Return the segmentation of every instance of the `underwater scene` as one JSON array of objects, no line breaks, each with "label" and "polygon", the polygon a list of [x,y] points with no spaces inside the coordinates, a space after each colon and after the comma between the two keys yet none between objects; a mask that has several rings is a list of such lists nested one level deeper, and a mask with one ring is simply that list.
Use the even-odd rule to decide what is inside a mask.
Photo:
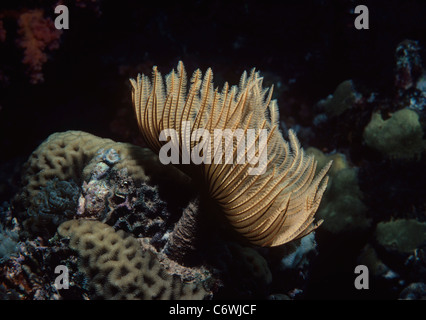
[{"label": "underwater scene", "polygon": [[[0,300],[346,300],[426,300],[426,72],[426,1],[391,0],[210,1],[206,0],[164,2],[83,0],[3,1],[0,5],[0,273]],[[165,310],[170,314],[185,315],[194,310],[176,307]],[[244,316],[256,312],[250,304],[235,310]],[[210,314],[232,314],[232,309],[214,308]]]}]

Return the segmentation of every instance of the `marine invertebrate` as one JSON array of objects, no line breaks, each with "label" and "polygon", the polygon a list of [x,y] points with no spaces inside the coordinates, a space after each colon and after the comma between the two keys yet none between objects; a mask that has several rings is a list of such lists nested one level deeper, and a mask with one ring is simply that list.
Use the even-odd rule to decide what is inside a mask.
[{"label": "marine invertebrate", "polygon": [[176,261],[183,262],[185,256],[188,260],[189,253],[196,250],[194,245],[196,236],[199,231],[199,224],[197,219],[199,212],[199,204],[197,200],[190,202],[187,207],[183,210],[182,215],[178,222],[176,224],[172,232],[168,236],[168,240],[164,250],[165,253]]},{"label": "marine invertebrate", "polygon": [[[0,295],[3,299],[38,300],[54,300],[70,298],[77,299],[82,299],[87,291],[84,287],[84,278],[82,272],[78,271],[77,264],[77,257],[72,256],[72,250],[56,237],[49,242],[45,242],[39,237],[33,240],[27,239],[21,231],[23,230],[17,226],[16,237],[20,237],[20,241],[16,245],[15,253],[10,255],[6,261],[0,263]],[[69,269],[69,288],[58,292],[58,288],[55,285],[55,278],[58,276],[55,270],[58,265],[66,265]]]},{"label": "marine invertebrate", "polygon": [[349,164],[344,154],[338,153],[325,154],[320,150],[311,147],[307,149],[307,154],[313,154],[321,166],[331,160],[333,161],[333,166],[329,173],[329,184],[317,213],[317,216],[325,221],[323,227],[334,234],[357,230],[358,231],[364,230],[370,226],[371,221],[367,216],[367,207],[363,201],[364,195],[360,188],[358,178],[358,167],[354,167]]},{"label": "marine invertebrate", "polygon": [[377,224],[375,232],[375,242],[378,254],[385,263],[408,283],[420,279],[424,279],[426,275],[426,222],[422,222],[415,219],[397,219],[388,221],[382,221]]},{"label": "marine invertebrate", "polygon": [[411,253],[415,250],[424,247],[426,244],[426,222],[420,222],[414,219],[396,219],[396,220],[378,223],[376,229],[376,239],[378,244],[390,251],[395,251],[407,254]]},{"label": "marine invertebrate", "polygon": [[113,228],[98,221],[76,220],[71,220],[60,224],[58,231],[61,236],[70,238],[70,247],[78,252],[80,259],[80,268],[85,272],[89,279],[90,285],[95,290],[96,296],[108,299],[199,299],[206,298],[210,292],[204,288],[202,283],[192,282],[184,282],[178,275],[170,274],[159,261],[155,253],[148,250],[142,251],[140,243],[134,238],[121,230],[115,232]]},{"label": "marine invertebrate", "polygon": [[46,186],[42,187],[39,193],[37,193],[33,200],[33,206],[29,210],[29,215],[60,215],[63,219],[68,217],[68,219],[74,215],[77,207],[77,201],[80,191],[78,186],[73,182],[59,181],[56,177],[47,182]]},{"label": "marine invertebrate", "polygon": [[377,150],[389,158],[406,159],[411,159],[421,154],[425,149],[426,143],[423,139],[423,130],[418,115],[415,111],[408,109],[401,109],[391,115],[389,119],[384,120],[380,113],[373,113],[371,120],[364,130],[363,136],[367,145]]},{"label": "marine invertebrate", "polygon": [[48,237],[50,236],[47,225],[53,225],[52,232],[56,229],[56,225],[75,216],[77,209],[77,205],[80,192],[80,188],[72,181],[61,181],[55,177],[51,180],[47,181],[46,186],[41,187],[40,191],[30,200],[29,205],[26,209],[27,216],[25,216],[24,226],[36,234],[44,234]]},{"label": "marine invertebrate", "polygon": [[400,90],[399,94],[400,93],[415,86],[417,81],[423,72],[422,67],[421,57],[420,53],[421,49],[417,41],[410,40],[406,39],[398,44],[395,53],[396,66],[395,71],[395,84],[396,88]]},{"label": "marine invertebrate", "polygon": [[18,22],[19,28],[18,33],[20,37],[17,41],[18,45],[24,49],[24,54],[23,63],[27,65],[29,69],[30,82],[34,84],[39,83],[44,81],[42,70],[42,66],[48,59],[45,50],[53,50],[59,48],[59,40],[63,30],[56,29],[52,20],[43,16],[43,10],[39,9],[35,9],[26,11],[20,15]]},{"label": "marine invertebrate", "polygon": [[339,116],[348,109],[349,109],[362,97],[354,88],[354,84],[352,80],[346,80],[339,84],[332,95],[330,95],[325,99],[320,101],[318,105],[323,106],[327,114],[331,116]]},{"label": "marine invertebrate", "polygon": [[158,172],[163,172],[172,179],[184,182],[190,180],[184,174],[172,167],[163,167],[156,156],[149,149],[98,137],[89,133],[78,131],[67,131],[52,134],[32,153],[24,165],[22,172],[22,192],[15,198],[15,203],[21,203],[23,207],[29,208],[40,191],[55,177],[61,181],[73,181],[79,186],[85,181],[90,182],[93,174],[102,175],[113,163],[115,170],[127,169],[127,173],[135,182],[150,181],[153,176],[162,177]]},{"label": "marine invertebrate", "polygon": [[15,255],[18,251],[18,245],[19,237],[18,233],[11,230],[9,230],[0,225],[0,263],[1,263],[7,260],[11,255]]},{"label": "marine invertebrate", "polygon": [[94,170],[90,173],[90,180],[83,182],[77,215],[79,217],[95,219],[113,226],[115,230],[119,229],[132,234],[137,237],[148,237],[153,239],[153,243],[158,244],[169,227],[170,221],[170,213],[167,209],[167,204],[161,198],[158,190],[158,186],[153,186],[142,181],[137,184],[128,173],[127,168],[117,169],[113,166],[121,160],[118,153],[112,148],[105,150],[100,150],[94,160],[99,162],[91,168]]},{"label": "marine invertebrate", "polygon": [[[196,152],[204,157],[228,152],[247,161],[232,163],[206,163],[185,168],[196,178],[201,176],[207,184],[210,196],[219,203],[230,222],[236,230],[254,244],[264,246],[276,246],[304,236],[316,228],[322,222],[314,223],[314,217],[327,183],[326,174],[332,163],[328,163],[315,177],[316,163],[313,157],[305,154],[292,130],[289,131],[289,143],[284,139],[278,128],[278,107],[276,101],[272,99],[272,89],[268,91],[262,88],[262,79],[254,69],[250,74],[244,72],[238,86],[230,87],[226,82],[221,92],[213,87],[213,71],[208,69],[203,80],[201,70],[196,70],[191,78],[189,90],[187,92],[187,76],[182,62],[178,62],[177,71],[173,71],[165,77],[165,85],[158,69],[154,66],[152,81],[145,75],[138,75],[137,79],[131,79],[133,103],[139,128],[145,140],[153,151],[158,152],[165,143],[159,140],[161,132],[165,129],[173,129],[178,134],[170,140],[181,154]],[[202,143],[196,144],[200,139],[188,142],[189,136],[196,134],[198,129],[205,129],[213,137],[215,129],[232,130],[241,129],[244,135],[251,129],[259,130],[255,136],[247,139],[245,152],[237,153],[246,142],[241,139],[224,145],[221,141],[212,141],[203,137]],[[252,165],[264,152],[267,156],[265,163],[261,163],[258,167],[263,174],[251,175]],[[266,144],[261,143],[260,130],[267,130]],[[260,145],[256,152],[256,144]]]},{"label": "marine invertebrate", "polygon": [[294,251],[288,254],[281,259],[281,267],[284,269],[302,269],[310,263],[307,257],[310,252],[315,252],[317,244],[314,237],[314,233],[312,233],[300,240],[300,244],[294,249]]}]

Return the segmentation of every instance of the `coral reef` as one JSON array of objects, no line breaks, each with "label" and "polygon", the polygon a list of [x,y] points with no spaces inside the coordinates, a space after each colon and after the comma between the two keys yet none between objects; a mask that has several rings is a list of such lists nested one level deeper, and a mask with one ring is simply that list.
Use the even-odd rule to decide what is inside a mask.
[{"label": "coral reef", "polygon": [[7,261],[10,257],[18,252],[18,242],[19,236],[17,232],[15,232],[6,229],[0,225],[0,262],[2,262]]},{"label": "coral reef", "polygon": [[90,179],[83,182],[81,195],[78,201],[77,217],[93,218],[112,225],[116,230],[120,229],[130,233],[138,237],[148,237],[152,238],[152,244],[156,243],[156,246],[164,245],[164,235],[170,231],[171,225],[170,221],[171,217],[166,204],[159,195],[158,186],[153,186],[143,181],[137,183],[129,173],[127,167],[118,169],[114,166],[121,161],[120,155],[113,148],[105,150],[101,149],[88,167],[92,169],[91,173],[85,170]]},{"label": "coral reef", "polygon": [[167,254],[175,260],[183,263],[185,259],[195,250],[196,238],[200,231],[199,220],[197,217],[199,213],[199,208],[198,201],[196,200],[190,202],[186,208],[182,211],[182,216],[176,224],[172,232],[168,236],[168,240],[164,250]]},{"label": "coral reef", "polygon": [[426,257],[425,253],[426,245],[426,223],[411,219],[397,219],[395,220],[378,222],[374,234],[375,238],[373,242],[365,246],[358,257],[358,262],[367,266],[371,276],[376,282],[381,283],[392,291],[399,292],[399,299],[421,299],[425,292],[423,284],[415,282],[423,281],[426,277]]},{"label": "coral reef", "polygon": [[[129,241],[133,246],[133,251],[150,252],[145,254],[144,264],[139,265],[139,282],[144,283],[153,275],[143,274],[146,264],[160,273],[154,276],[163,278],[164,285],[153,287],[151,296],[147,293],[124,293],[119,297],[148,298],[207,297],[210,293],[189,285],[181,284],[177,273],[181,273],[187,282],[195,268],[186,268],[171,260],[167,255],[160,252],[166,245],[169,238],[179,242],[181,233],[179,227],[192,224],[184,219],[180,221],[180,215],[186,216],[185,211],[179,212],[180,205],[184,206],[193,196],[188,178],[173,167],[164,167],[152,153],[146,149],[97,137],[84,132],[69,131],[52,135],[36,149],[25,164],[22,176],[22,191],[14,198],[14,212],[22,228],[21,233],[30,239],[47,244],[45,251],[60,260],[67,246],[54,237],[57,227],[66,220],[84,225],[88,228],[97,222],[95,229],[105,233],[110,233],[114,239],[126,246]],[[75,297],[86,295],[92,297],[119,298],[106,291],[92,296],[89,291],[94,288],[85,284],[87,280],[76,281]],[[86,235],[74,235],[74,231],[79,229],[70,227],[66,234],[75,240],[70,246],[86,258],[91,255],[94,260],[98,250],[83,253],[81,248],[76,245]],[[87,274],[92,266],[76,265],[71,261],[67,261],[65,265],[71,265],[77,272],[86,274],[83,278],[91,278]],[[168,190],[179,186],[186,192],[186,197],[181,195],[175,201]],[[102,282],[109,278],[108,274],[103,274],[91,283]],[[54,293],[49,289],[44,288],[44,294],[52,298],[59,293]],[[118,262],[124,264],[132,263],[125,260],[129,255],[117,257]],[[174,275],[168,273],[159,267],[160,259]],[[181,246],[171,250],[170,244],[167,251],[171,256],[175,256],[174,251],[181,250]],[[170,211],[167,204],[162,197],[165,193],[167,201],[176,205]],[[121,241],[125,231],[136,236]],[[22,243],[24,254],[31,245],[28,241]],[[147,240],[145,245],[139,244],[136,238]],[[198,212],[197,205],[193,206],[192,212]],[[151,185],[152,181],[159,182],[159,186]],[[60,233],[65,236],[65,230],[62,226]],[[26,294],[34,295],[29,288]],[[173,226],[176,221],[178,227],[173,230]],[[143,251],[143,246],[151,248]],[[161,194],[159,188],[164,188]],[[209,274],[206,269],[203,274]],[[101,242],[98,246],[106,245]]]},{"label": "coral reef", "polygon": [[406,300],[425,300],[426,296],[426,284],[422,282],[418,282],[416,283],[412,283],[402,290],[401,295],[400,293],[399,299]]},{"label": "coral reef", "polygon": [[376,229],[376,239],[379,245],[383,246],[386,249],[392,251],[409,254],[425,246],[426,244],[426,223],[411,219],[399,219],[392,221],[378,223]]},{"label": "coral reef", "polygon": [[315,238],[314,234],[310,234],[300,240],[300,244],[294,247],[294,251],[289,253],[282,258],[281,263],[281,267],[284,269],[294,269],[301,270],[305,268],[309,263],[308,255],[312,252],[316,251],[316,246]]},{"label": "coral reef", "polygon": [[[315,222],[315,214],[327,185],[327,172],[331,165],[331,161],[315,174],[316,160],[311,156],[306,156],[294,132],[289,129],[287,142],[283,137],[278,126],[279,115],[277,101],[272,99],[272,88],[266,90],[262,86],[263,77],[253,69],[249,75],[246,71],[242,74],[239,85],[231,87],[226,82],[221,93],[214,89],[212,69],[208,68],[203,80],[200,68],[194,72],[187,91],[186,86],[188,80],[183,63],[179,61],[176,71],[172,70],[163,80],[156,66],[153,67],[152,83],[147,76],[139,74],[137,79],[131,79],[132,89],[132,99],[139,128],[149,147],[167,158],[165,150],[171,150],[173,159],[163,159],[168,163],[183,164],[181,168],[194,178],[201,181],[211,198],[216,200],[232,226],[253,244],[267,247],[281,245],[308,234],[320,225],[321,221]],[[239,131],[243,139],[223,143],[224,133],[217,141],[212,138],[217,129],[222,132]],[[180,154],[184,160],[184,154],[193,159],[187,163],[179,160]],[[250,128],[253,135],[247,134]],[[196,144],[202,136],[202,142]],[[235,158],[228,159],[228,154]]]},{"label": "coral reef", "polygon": [[420,47],[418,41],[408,40],[408,39],[399,43],[395,51],[396,68],[395,73],[395,86],[401,90],[400,93],[415,86],[417,82],[423,71],[422,63],[420,53],[421,48]]},{"label": "coral reef", "polygon": [[100,222],[95,221],[71,220],[60,225],[58,231],[61,236],[71,238],[70,247],[78,252],[81,261],[80,266],[89,278],[89,286],[93,288],[97,297],[108,299],[200,299],[208,297],[209,292],[202,286],[202,282],[196,283],[185,283],[177,275],[168,274],[166,270],[160,263],[153,252],[147,251],[141,251],[141,246],[135,238],[127,235],[121,230],[115,232],[113,228]]},{"label": "coral reef", "polygon": [[357,262],[368,267],[369,272],[371,276],[379,278],[381,277],[387,279],[393,278],[397,278],[400,276],[390,269],[379,257],[375,249],[372,245],[368,244],[362,249],[357,259]]},{"label": "coral reef", "polygon": [[[169,202],[177,205],[175,211],[179,211],[179,205],[186,206],[185,197],[176,198],[170,181],[187,189],[188,200],[192,196],[189,178],[171,166],[163,166],[151,151],[130,144],[118,143],[83,132],[69,131],[62,133],[56,133],[52,135],[35,150],[25,164],[22,177],[23,190],[15,197],[14,204],[17,212],[22,212],[21,218],[27,222],[23,223],[34,232],[39,231],[52,235],[61,221],[75,217],[98,219],[139,236],[151,237],[157,245],[164,244],[164,236],[172,226],[169,213],[165,202],[159,198],[158,189],[163,188],[163,194]],[[151,183],[157,182],[159,187]],[[48,228],[46,220],[51,224]],[[176,235],[170,238],[177,239]],[[81,189],[76,186],[81,185]]]},{"label": "coral reef", "polygon": [[[31,85],[35,85],[45,83],[46,71],[46,64],[50,61],[54,63],[62,48],[64,43],[64,31],[55,27],[54,20],[57,16],[54,9],[59,5],[66,5],[73,12],[81,8],[85,11],[90,11],[98,17],[101,15],[100,1],[90,1],[81,0],[74,2],[61,3],[63,1],[49,0],[38,3],[24,0],[19,3],[4,3],[0,8],[0,43],[3,43],[2,51],[9,60],[0,66],[0,83],[4,86],[9,86],[19,82],[19,78],[25,79]],[[20,71],[17,72],[11,68],[11,64]],[[20,59],[12,59],[11,54]]]},{"label": "coral reef", "polygon": [[364,134],[364,138],[367,145],[377,150],[389,158],[410,159],[420,155],[425,150],[426,142],[423,138],[423,131],[422,126],[419,121],[419,116],[415,111],[408,109],[402,109],[392,114],[390,118],[384,121],[380,113],[374,113],[369,124],[365,127]]},{"label": "coral reef", "polygon": [[[6,1],[0,4],[0,151],[0,299],[102,299],[112,295],[96,291],[101,278],[86,270],[80,251],[70,248],[70,240],[57,234],[58,225],[69,220],[107,225],[111,238],[134,243],[140,257],[150,255],[154,264],[180,283],[201,283],[212,299],[425,299],[426,265],[423,225],[426,221],[426,159],[424,149],[426,123],[425,20],[426,1],[369,1],[370,30],[361,31],[354,28],[354,0],[331,1],[280,1],[271,6],[259,1],[232,2],[206,1],[161,3],[123,0],[118,3],[95,0],[61,1]],[[333,159],[328,186],[315,215],[323,224],[305,237],[274,247],[255,247],[233,228],[215,201],[209,201],[206,191],[179,171],[159,163],[156,153],[140,147],[148,146],[139,130],[132,105],[130,79],[141,73],[150,76],[153,64],[164,70],[171,70],[180,59],[185,59],[186,71],[214,69],[215,75],[210,93],[220,102],[225,81],[238,87],[241,73],[257,65],[263,78],[252,89],[275,87],[270,100],[276,99],[280,108],[276,116],[277,131],[288,141],[287,131],[295,132],[305,154],[313,146],[318,168]],[[70,29],[60,32],[52,28],[57,4],[67,5],[70,13]],[[359,290],[354,287],[356,265],[368,266],[369,290]],[[58,265],[69,270],[69,287],[61,289],[55,285]],[[41,142],[56,131],[50,142],[34,152]],[[92,137],[93,149],[83,131],[110,140]],[[248,90],[240,101],[251,101],[252,91]],[[23,172],[22,190],[18,173],[27,159]],[[167,104],[175,105],[177,96],[173,94]],[[167,309],[152,310],[160,317]],[[122,262],[132,265],[127,257],[120,257]],[[206,109],[215,104],[207,98]],[[186,90],[192,85],[189,72]],[[132,144],[128,148],[114,140]],[[82,130],[68,135],[65,130]],[[260,92],[265,101],[269,92]],[[146,112],[146,120],[156,113]],[[281,303],[267,304],[279,308]],[[156,126],[148,126],[155,134]],[[289,152],[297,150],[290,145]]]},{"label": "coral reef", "polygon": [[[328,268],[326,257],[334,252],[341,252],[339,268],[331,268],[325,273],[311,273],[311,281],[325,285],[338,275],[353,273],[354,259],[348,253],[352,252],[357,256],[356,263],[367,265],[375,288],[375,295],[358,292],[347,292],[350,296],[371,298],[375,296],[396,298],[410,296],[402,293],[405,288],[410,292],[410,283],[424,283],[424,244],[426,237],[419,226],[425,221],[424,176],[425,125],[423,80],[424,76],[419,42],[407,40],[399,43],[395,48],[393,77],[386,89],[375,87],[357,79],[347,80],[340,84],[333,94],[317,103],[310,140],[316,147],[306,149],[314,154],[320,165],[332,159],[333,165],[329,172],[330,182],[317,213],[318,218],[324,219],[323,227],[317,239],[320,265]],[[413,288],[413,296],[421,297],[422,285]],[[335,281],[334,287],[328,292],[339,292],[344,288]],[[320,291],[313,293],[307,288],[305,293],[317,295]],[[403,247],[410,248],[404,252]]]},{"label": "coral reef", "polygon": [[77,207],[77,203],[80,193],[80,189],[77,184],[71,181],[60,181],[56,176],[51,180],[46,182],[46,186],[41,187],[39,192],[31,199],[31,205],[27,208],[25,226],[34,233],[45,231],[47,225],[53,224],[53,230],[61,222],[74,217]]},{"label": "coral reef", "polygon": [[[246,298],[267,297],[270,293],[272,281],[268,255],[261,254],[254,248],[227,241],[235,236],[232,230],[220,219],[216,221],[215,207],[208,205],[200,206],[200,200],[192,190],[189,179],[172,167],[164,167],[152,153],[145,149],[100,138],[84,132],[69,131],[52,135],[36,149],[25,164],[22,175],[22,189],[13,201],[13,213],[21,235],[25,235],[26,241],[20,243],[18,250],[21,254],[18,258],[6,259],[4,268],[13,274],[21,274],[26,280],[26,290],[17,293],[17,297],[43,297],[51,299],[72,297],[77,299],[110,298],[208,298],[212,296],[229,297],[235,294]],[[122,274],[123,282],[107,273],[116,271],[97,265],[119,249],[115,247],[107,252],[103,249],[111,238],[121,246],[129,242],[139,258],[157,266],[153,275],[142,264],[136,272],[132,266],[132,274],[137,273],[137,278]],[[36,283],[52,282],[52,275],[42,275],[35,268],[11,272],[17,259],[45,263],[66,265],[73,273],[69,290],[56,290],[54,286],[37,287]],[[137,262],[129,259],[126,250],[114,257],[119,267],[132,265]],[[164,285],[155,285],[149,290],[142,283],[148,278],[163,278]],[[96,244],[84,245],[93,238],[98,239]],[[14,277],[8,280],[8,287],[13,288]],[[71,237],[71,243],[62,240]],[[184,285],[195,281],[197,285]],[[62,237],[55,236],[57,229]],[[168,190],[176,193],[173,198]],[[101,286],[106,280],[109,285]],[[152,185],[153,180],[160,185]],[[245,273],[243,278],[236,276]],[[69,249],[76,250],[76,255]],[[202,282],[205,289],[200,288]]]},{"label": "coral reef", "polygon": [[[30,207],[33,200],[40,191],[49,181],[55,177],[62,181],[71,180],[80,185],[84,181],[89,181],[92,174],[102,175],[102,170],[107,168],[109,164],[113,163],[116,170],[126,169],[129,176],[136,181],[148,181],[149,177],[145,171],[149,171],[150,175],[166,170],[168,174],[167,180],[175,178],[183,183],[189,182],[189,178],[170,166],[166,167],[162,166],[157,159],[157,156],[147,149],[124,143],[117,143],[109,139],[103,139],[88,133],[77,131],[68,131],[50,135],[32,154],[24,166],[22,177],[23,189],[17,200],[23,202],[24,207]],[[106,162],[99,163],[99,157],[116,157],[120,159],[113,160],[106,158]],[[114,152],[104,154],[103,151],[113,148]],[[157,178],[158,182],[162,178]]]},{"label": "coral reef", "polygon": [[346,232],[356,230],[362,230],[368,228],[371,222],[367,216],[367,208],[363,201],[363,195],[358,183],[358,171],[356,167],[350,166],[345,156],[340,153],[325,154],[319,150],[314,148],[308,148],[306,152],[314,154],[320,165],[332,160],[333,164],[329,174],[329,186],[324,195],[323,200],[318,210],[318,217],[324,220],[323,226],[327,230],[334,233]]},{"label": "coral reef", "polygon": [[361,96],[360,94],[356,92],[354,88],[354,84],[352,80],[347,80],[339,84],[334,93],[325,99],[319,102],[319,106],[323,107],[327,114],[331,116],[338,116],[354,105]]},{"label": "coral reef", "polygon": [[63,31],[55,28],[53,21],[48,17],[44,17],[44,12],[40,9],[34,9],[22,13],[19,17],[18,22],[19,28],[18,33],[20,36],[17,41],[18,45],[24,49],[24,54],[23,63],[28,66],[28,70],[30,78],[30,82],[34,84],[39,83],[44,81],[42,70],[43,65],[48,60],[46,51],[51,51],[59,48],[59,40]]}]

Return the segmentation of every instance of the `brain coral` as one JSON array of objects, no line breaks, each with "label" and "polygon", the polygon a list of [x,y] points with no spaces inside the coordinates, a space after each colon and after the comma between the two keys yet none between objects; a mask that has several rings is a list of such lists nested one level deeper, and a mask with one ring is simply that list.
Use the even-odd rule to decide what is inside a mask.
[{"label": "brain coral", "polygon": [[179,181],[190,181],[186,176],[179,171],[169,166],[162,166],[156,155],[148,149],[125,143],[115,142],[109,139],[104,139],[88,133],[79,131],[66,131],[50,135],[30,156],[23,168],[22,181],[23,187],[22,192],[18,197],[25,207],[31,206],[31,201],[49,181],[55,178],[61,181],[71,180],[80,185],[84,181],[89,181],[91,173],[94,171],[94,166],[98,164],[97,157],[100,151],[107,150],[113,148],[118,154],[120,160],[114,163],[114,167],[118,170],[125,168],[134,181],[149,181],[154,174],[162,172],[172,179],[179,179]]},{"label": "brain coral", "polygon": [[200,283],[192,282],[183,282],[179,276],[168,273],[159,261],[155,253],[147,250],[143,251],[139,242],[131,236],[120,230],[115,232],[113,228],[98,221],[78,220],[71,220],[60,224],[58,231],[61,236],[70,238],[70,247],[78,252],[80,259],[80,267],[86,274],[89,280],[89,286],[94,289],[96,297],[110,299],[202,299],[208,297],[209,293]]}]

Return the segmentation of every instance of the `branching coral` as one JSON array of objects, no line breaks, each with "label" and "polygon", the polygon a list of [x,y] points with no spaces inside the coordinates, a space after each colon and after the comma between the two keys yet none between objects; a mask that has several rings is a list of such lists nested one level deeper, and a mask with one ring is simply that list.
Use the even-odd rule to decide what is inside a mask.
[{"label": "branching coral", "polygon": [[[226,82],[221,93],[213,87],[213,70],[208,69],[203,80],[200,69],[194,72],[187,91],[187,76],[182,62],[179,62],[178,67],[165,77],[165,85],[159,71],[154,66],[152,82],[146,75],[139,75],[136,80],[130,79],[133,87],[132,97],[137,119],[141,133],[152,150],[158,153],[165,144],[159,136],[164,129],[173,129],[176,133],[170,141],[179,152],[180,156],[194,152],[205,157],[216,158],[213,162],[206,161],[200,166],[194,165],[190,170],[194,178],[202,176],[208,187],[210,196],[220,204],[225,214],[234,228],[254,244],[265,246],[276,246],[306,235],[318,226],[314,221],[314,217],[327,183],[326,174],[332,163],[328,163],[315,177],[316,162],[312,156],[306,156],[293,131],[289,131],[289,144],[282,136],[278,128],[278,107],[276,101],[272,99],[272,90],[262,89],[262,78],[253,70],[249,75],[244,71],[239,86],[230,87]],[[204,135],[201,143],[197,144],[201,136],[188,142],[191,136],[197,135],[200,128],[208,131],[209,136],[213,136],[216,129],[227,130],[240,130],[245,137],[251,128],[257,131],[254,136],[248,137],[246,146],[243,138],[224,145],[221,141],[209,141]],[[258,166],[260,174],[253,174],[253,163],[265,152],[267,160]],[[222,157],[217,161],[216,155],[231,154],[239,159],[233,163],[222,162]],[[261,142],[261,130],[267,130],[266,143]],[[245,147],[245,151],[241,153],[241,147]],[[260,145],[256,152],[256,144]]]},{"label": "branching coral", "polygon": [[19,28],[18,33],[20,37],[17,41],[18,45],[24,49],[24,54],[23,63],[27,65],[29,69],[30,79],[31,83],[39,83],[44,81],[42,70],[42,66],[47,60],[46,50],[53,50],[59,48],[59,41],[62,31],[56,29],[52,20],[43,16],[43,10],[38,9],[23,12],[20,16],[18,22]]}]

